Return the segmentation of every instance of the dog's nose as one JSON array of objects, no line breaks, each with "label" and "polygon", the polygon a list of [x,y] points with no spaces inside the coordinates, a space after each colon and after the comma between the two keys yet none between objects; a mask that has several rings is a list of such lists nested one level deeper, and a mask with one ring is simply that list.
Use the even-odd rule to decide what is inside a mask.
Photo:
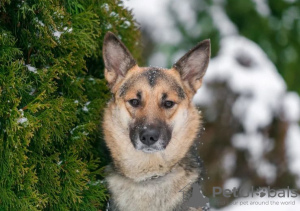
[{"label": "dog's nose", "polygon": [[160,132],[158,128],[148,128],[146,129],[142,129],[142,130],[139,135],[141,142],[145,144],[146,145],[150,146],[156,142],[158,141],[160,134]]}]

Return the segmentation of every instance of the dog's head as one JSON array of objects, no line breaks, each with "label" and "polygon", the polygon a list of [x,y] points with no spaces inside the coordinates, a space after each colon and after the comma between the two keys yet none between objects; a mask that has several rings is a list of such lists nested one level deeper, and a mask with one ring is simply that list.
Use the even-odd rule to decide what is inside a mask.
[{"label": "dog's head", "polygon": [[167,69],[152,67],[139,67],[127,49],[123,44],[116,36],[109,32],[105,36],[103,48],[103,56],[105,64],[105,77],[110,87],[113,97],[112,101],[110,102],[104,118],[104,130],[106,142],[112,153],[113,159],[122,162],[126,159],[137,159],[140,155],[142,159],[148,159],[162,157],[165,163],[169,161],[172,163],[183,157],[193,142],[200,126],[200,118],[198,113],[192,103],[192,98],[197,90],[201,86],[202,80],[208,65],[210,54],[210,41],[206,40],[200,43],[183,56],[171,69]]}]

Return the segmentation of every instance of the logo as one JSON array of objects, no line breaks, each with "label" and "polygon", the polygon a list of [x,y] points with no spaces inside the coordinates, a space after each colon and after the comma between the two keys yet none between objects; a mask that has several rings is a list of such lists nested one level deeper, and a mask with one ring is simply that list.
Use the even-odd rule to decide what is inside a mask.
[{"label": "logo", "polygon": [[250,188],[233,188],[232,190],[228,189],[223,189],[220,187],[213,187],[213,197],[222,196],[226,198],[235,197],[233,198],[244,197],[253,197],[258,196],[262,198],[265,197],[272,198],[276,197],[283,198],[295,198],[299,195],[298,194],[296,189],[290,189],[288,186],[286,190],[282,189],[277,190],[273,189],[271,189],[269,185],[267,188],[259,188],[255,190],[253,186],[249,189]]}]

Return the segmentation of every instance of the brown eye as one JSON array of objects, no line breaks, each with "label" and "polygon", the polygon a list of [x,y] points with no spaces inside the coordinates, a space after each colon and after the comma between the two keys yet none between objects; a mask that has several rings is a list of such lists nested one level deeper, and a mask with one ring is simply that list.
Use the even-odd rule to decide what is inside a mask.
[{"label": "brown eye", "polygon": [[175,104],[173,101],[165,101],[163,104],[164,107],[168,109],[173,107]]},{"label": "brown eye", "polygon": [[136,107],[135,108],[139,106],[140,105],[140,101],[137,99],[132,99],[128,101],[132,107]]}]

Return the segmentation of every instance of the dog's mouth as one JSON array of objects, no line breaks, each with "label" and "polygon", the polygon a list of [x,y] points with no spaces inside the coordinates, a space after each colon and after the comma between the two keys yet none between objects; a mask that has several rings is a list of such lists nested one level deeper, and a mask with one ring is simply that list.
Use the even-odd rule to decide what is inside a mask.
[{"label": "dog's mouth", "polygon": [[140,150],[146,153],[153,153],[165,150],[169,143],[171,139],[171,129],[164,124],[157,124],[155,125],[151,124],[153,125],[141,126],[131,127],[130,130],[130,138],[132,143],[135,148],[135,149]]},{"label": "dog's mouth", "polygon": [[134,145],[135,149],[142,151],[146,153],[152,153],[159,152],[165,150],[168,144],[164,144],[165,142],[166,141],[160,140],[158,141],[152,145],[149,145],[151,146],[145,144],[138,140],[137,140]]}]

